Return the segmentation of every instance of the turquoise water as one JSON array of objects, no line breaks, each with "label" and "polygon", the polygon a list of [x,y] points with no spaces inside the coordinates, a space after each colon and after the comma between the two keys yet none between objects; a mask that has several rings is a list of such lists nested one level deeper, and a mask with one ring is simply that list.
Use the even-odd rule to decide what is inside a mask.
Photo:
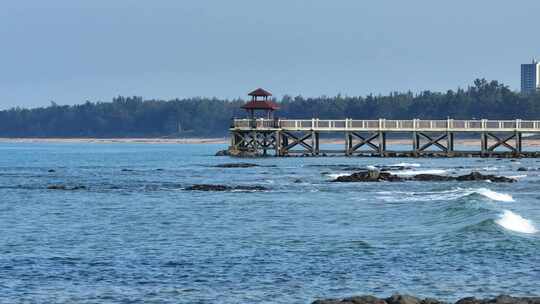
[{"label": "turquoise water", "polygon": [[[468,295],[485,296],[506,293],[517,295],[538,295],[540,291],[540,181],[538,160],[449,159],[313,158],[274,158],[247,160],[263,166],[243,169],[219,169],[211,166],[241,160],[212,156],[222,145],[64,144],[0,144],[0,303],[308,303],[319,297],[335,297],[367,293],[383,296],[401,292],[452,300]],[[474,170],[515,177],[520,181],[511,185],[480,182],[423,182],[339,184],[328,182],[337,175],[349,172],[347,166],[389,165],[406,162],[411,169],[399,173],[404,175],[425,171],[444,174],[464,174]],[[190,192],[182,189],[196,183],[266,186],[269,190],[261,192]],[[48,185],[87,186],[77,191],[47,190]],[[530,168],[528,172],[517,172],[518,167]]]}]

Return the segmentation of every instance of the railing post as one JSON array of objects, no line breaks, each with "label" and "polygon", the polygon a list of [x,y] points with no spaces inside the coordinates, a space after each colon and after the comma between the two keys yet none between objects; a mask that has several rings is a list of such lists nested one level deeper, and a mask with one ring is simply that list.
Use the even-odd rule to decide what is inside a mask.
[{"label": "railing post", "polygon": [[521,119],[516,119],[516,130],[521,128]]},{"label": "railing post", "polygon": [[486,124],[487,120],[486,119],[482,119],[481,122],[481,126],[482,130],[485,130],[486,128],[487,122]]},{"label": "railing post", "polygon": [[312,118],[311,127],[312,131],[315,127],[315,120],[316,119]]}]

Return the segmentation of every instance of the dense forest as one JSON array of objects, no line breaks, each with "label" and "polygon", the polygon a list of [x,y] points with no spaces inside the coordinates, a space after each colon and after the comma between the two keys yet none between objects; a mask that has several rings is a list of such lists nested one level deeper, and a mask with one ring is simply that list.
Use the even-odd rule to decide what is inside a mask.
[{"label": "dense forest", "polygon": [[[77,105],[58,105],[53,102],[47,107],[28,109],[16,108],[0,111],[0,137],[153,137],[174,136],[189,137],[225,135],[233,117],[242,117],[246,114],[239,108],[245,101],[201,98],[177,99],[168,101],[160,100],[144,100],[140,97],[116,97],[110,102],[88,102]],[[524,95],[514,92],[500,82],[478,79],[467,89],[450,90],[444,93],[425,91],[417,94],[396,92],[386,96],[349,97],[340,95],[332,97],[325,96],[312,98],[284,96],[280,102],[281,109],[275,116],[286,118],[333,118],[374,119],[378,118],[397,119],[444,119],[448,117],[459,119],[484,118],[491,119],[540,119],[540,94]]]}]

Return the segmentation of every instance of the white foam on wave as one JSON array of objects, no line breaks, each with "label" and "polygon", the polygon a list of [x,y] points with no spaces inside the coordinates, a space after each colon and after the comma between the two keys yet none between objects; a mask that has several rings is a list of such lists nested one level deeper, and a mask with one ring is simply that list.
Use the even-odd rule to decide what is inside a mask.
[{"label": "white foam on wave", "polygon": [[411,176],[421,174],[425,174],[442,175],[446,175],[448,171],[441,169],[429,169],[425,170],[411,170],[395,171],[391,171],[392,173],[393,174],[401,176]]},{"label": "white foam on wave", "polygon": [[381,196],[380,198],[386,201],[395,202],[409,202],[407,201],[415,202],[438,201],[450,201],[459,199],[473,194],[477,194],[494,201],[507,202],[513,202],[514,200],[512,196],[505,193],[501,193],[485,188],[470,188],[466,189],[460,188],[455,188],[455,189],[440,191],[412,192],[405,192],[399,191],[387,192],[389,191],[378,192]]},{"label": "white foam on wave", "polygon": [[526,219],[519,215],[509,210],[504,210],[500,217],[496,222],[497,224],[506,229],[517,232],[529,234],[533,234],[538,232],[537,228],[534,225],[530,220]]},{"label": "white foam on wave", "polygon": [[527,175],[516,175],[512,176],[506,176],[506,177],[518,180],[519,179],[521,179],[527,177]]},{"label": "white foam on wave", "polygon": [[501,193],[491,190],[487,188],[481,188],[473,190],[473,193],[476,193],[483,196],[495,201],[508,202],[513,202],[515,201],[511,195],[505,193]]},{"label": "white foam on wave", "polygon": [[350,175],[353,173],[336,173],[334,174],[327,174],[329,175],[326,175],[332,179],[337,179],[338,177]]},{"label": "white foam on wave", "polygon": [[420,167],[421,165],[417,163],[409,163],[403,162],[401,163],[390,165],[392,167]]}]

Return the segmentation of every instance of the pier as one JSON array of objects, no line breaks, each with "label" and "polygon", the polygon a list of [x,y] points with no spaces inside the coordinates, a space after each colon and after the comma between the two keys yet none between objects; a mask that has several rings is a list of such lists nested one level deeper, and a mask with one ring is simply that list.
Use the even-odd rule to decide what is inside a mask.
[{"label": "pier", "polygon": [[[343,155],[348,156],[409,157],[469,157],[473,156],[484,157],[540,157],[540,151],[523,151],[523,140],[524,134],[528,136],[540,135],[540,121],[532,120],[456,120],[452,119],[440,120],[389,120],[385,119],[369,120],[344,119],[338,120],[323,120],[318,118],[295,120],[273,118],[273,112],[279,109],[279,105],[268,98],[273,94],[260,88],[248,94],[253,98],[242,107],[248,112],[249,118],[233,120],[230,130],[231,136],[230,151],[234,152],[261,155],[290,156],[296,155],[309,156]],[[326,136],[334,140],[341,138],[344,144],[338,149],[321,149],[321,136]],[[476,149],[466,150],[455,149],[458,136],[468,140],[477,140],[478,144]],[[407,149],[397,150],[390,146],[390,136],[394,139],[405,140]],[[255,117],[256,112],[264,112],[263,117]]]},{"label": "pier", "polygon": [[[231,136],[231,149],[239,151],[250,151],[264,155],[289,156],[293,155],[318,156],[333,154],[340,154],[348,156],[411,157],[433,156],[456,157],[472,156],[487,157],[540,157],[540,152],[523,151],[523,134],[529,135],[540,134],[540,121],[520,120],[456,120],[452,119],[442,120],[388,120],[384,119],[370,120],[355,120],[351,119],[335,120],[322,120],[318,119],[298,120],[258,118],[260,119],[234,119],[230,130]],[[321,150],[321,136],[325,134],[331,134],[333,139],[343,138],[343,149]],[[478,139],[478,149],[465,151],[455,149],[456,139],[460,136],[467,140]],[[409,139],[409,150],[393,150],[388,144],[388,139],[391,135],[400,140]]]}]

